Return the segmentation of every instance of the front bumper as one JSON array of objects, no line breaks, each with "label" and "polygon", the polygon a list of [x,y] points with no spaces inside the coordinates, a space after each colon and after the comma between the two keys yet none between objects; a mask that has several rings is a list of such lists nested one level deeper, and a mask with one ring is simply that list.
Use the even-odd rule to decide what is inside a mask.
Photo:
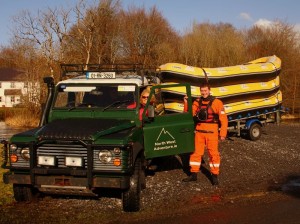
[{"label": "front bumper", "polygon": [[[125,189],[129,188],[130,184],[130,177],[128,176],[115,177],[95,176],[92,177],[92,184],[90,187],[88,183],[89,182],[87,177],[78,177],[59,175],[53,175],[47,176],[39,175],[35,175],[34,178],[35,178],[34,183],[34,187],[41,188],[51,188],[55,189],[64,188],[74,189],[87,188],[91,189],[94,188],[106,188]],[[17,174],[9,172],[3,174],[3,182],[6,184],[17,184],[32,185],[31,175],[27,174]]]}]

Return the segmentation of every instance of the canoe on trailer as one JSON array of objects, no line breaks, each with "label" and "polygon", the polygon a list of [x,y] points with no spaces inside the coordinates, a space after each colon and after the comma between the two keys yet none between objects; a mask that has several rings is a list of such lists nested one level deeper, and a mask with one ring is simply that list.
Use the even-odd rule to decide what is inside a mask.
[{"label": "canoe on trailer", "polygon": [[228,116],[229,121],[247,117],[252,117],[276,111],[276,110],[280,110],[282,102],[282,94],[280,90],[278,92],[273,95],[272,96],[258,99],[250,100],[225,104],[224,103],[225,110]]},{"label": "canoe on trailer", "polygon": [[[233,103],[224,104],[225,109],[226,113],[228,116],[229,121],[237,120],[238,119],[256,116],[273,112],[280,109],[281,107],[282,99],[282,95],[281,91],[278,91],[278,92],[268,97],[264,97],[259,99],[255,99],[235,102]],[[164,105],[165,105],[165,110],[171,112],[183,112],[183,101],[178,99],[177,101],[174,100],[166,101]]]},{"label": "canoe on trailer", "polygon": [[[211,87],[211,94],[219,98],[225,103],[240,101],[248,99],[253,99],[265,97],[269,96],[278,92],[280,83],[279,80],[279,75],[276,78],[266,82],[247,83],[232,85],[216,87]],[[185,88],[181,87],[174,87],[170,88],[163,88],[162,91],[169,94],[168,98],[173,98],[172,95],[176,96],[181,95],[185,95]],[[200,88],[197,86],[191,86],[191,91],[192,97],[197,98],[201,96],[200,92]],[[168,84],[177,84],[175,83],[165,83]]]},{"label": "canoe on trailer", "polygon": [[199,86],[199,84],[208,80],[212,88],[213,87],[240,84],[244,83],[261,82],[265,82],[274,79],[279,75],[281,68],[281,59],[274,55],[273,56],[263,57],[249,62],[245,64],[233,66],[212,68],[203,68],[186,65],[178,63],[167,63],[160,66],[159,69],[160,69],[162,82],[170,82],[189,83],[195,86]]}]

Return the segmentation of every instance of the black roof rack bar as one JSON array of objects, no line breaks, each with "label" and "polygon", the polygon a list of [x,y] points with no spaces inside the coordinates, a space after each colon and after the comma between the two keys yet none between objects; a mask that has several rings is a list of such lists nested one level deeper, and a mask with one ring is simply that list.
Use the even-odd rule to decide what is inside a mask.
[{"label": "black roof rack bar", "polygon": [[69,73],[80,73],[82,74],[86,72],[92,72],[111,71],[121,72],[128,71],[134,71],[134,72],[138,71],[143,70],[143,65],[141,64],[61,64],[62,73],[64,73],[61,75],[65,76]]}]

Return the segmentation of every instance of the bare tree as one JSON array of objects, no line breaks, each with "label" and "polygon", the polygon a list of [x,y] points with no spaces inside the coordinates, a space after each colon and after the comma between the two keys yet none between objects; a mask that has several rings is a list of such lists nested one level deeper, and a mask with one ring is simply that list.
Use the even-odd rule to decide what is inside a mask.
[{"label": "bare tree", "polygon": [[95,21],[97,16],[94,10],[89,5],[88,6],[84,0],[80,0],[74,9],[76,17],[76,22],[75,29],[73,26],[73,30],[74,31],[69,34],[71,38],[72,42],[74,39],[78,45],[79,44],[81,50],[83,50],[85,54],[85,59],[84,63],[89,65],[91,54],[91,50],[93,45],[93,41],[96,35],[96,25]]},{"label": "bare tree", "polygon": [[243,41],[242,35],[232,26],[233,25],[220,23],[221,24],[214,24],[206,23],[200,24],[194,23],[191,31],[187,31],[185,35],[182,37],[181,50],[181,59],[182,63],[183,63],[200,67],[218,67],[225,66],[234,65],[243,61],[244,57],[243,56],[244,52]]},{"label": "bare tree", "polygon": [[41,107],[40,104],[44,101],[46,93],[42,80],[43,75],[50,74],[58,79],[59,72],[53,72],[58,70],[59,66],[58,65],[62,60],[64,56],[64,46],[68,27],[70,23],[69,16],[70,11],[66,11],[62,9],[53,9],[49,8],[45,11],[40,11],[35,15],[34,15],[28,11],[23,11],[18,15],[14,17],[15,29],[13,30],[14,38],[11,42],[11,48],[15,51],[14,54],[15,67],[23,71],[22,81],[27,85],[27,92],[22,97],[22,103],[27,109],[29,117],[39,117]]},{"label": "bare tree", "polygon": [[96,13],[98,16],[96,19],[96,32],[97,34],[94,40],[94,44],[93,51],[98,58],[93,59],[98,63],[114,63],[117,59],[121,45],[121,40],[122,38],[120,34],[121,24],[121,19],[119,15],[120,13],[120,0],[101,0],[97,8],[95,8]]},{"label": "bare tree", "polygon": [[172,53],[171,47],[175,48],[176,44],[172,45],[172,43],[176,43],[177,35],[171,28],[169,24],[163,17],[156,7],[151,8],[148,13],[144,8],[139,8],[131,7],[128,12],[123,11],[122,19],[123,25],[122,36],[124,41],[122,45],[124,54],[128,61],[135,63],[140,63],[144,65],[151,66],[156,66],[162,63],[158,61],[159,57],[161,60],[161,54],[160,50],[164,47],[164,49],[168,49],[169,53]]},{"label": "bare tree", "polygon": [[16,26],[13,32],[16,39],[23,40],[30,43],[46,58],[49,69],[53,74],[54,63],[61,62],[64,56],[64,46],[65,42],[66,34],[69,28],[70,22],[70,10],[59,9],[55,8],[55,9],[48,8],[45,12],[39,10],[36,16],[28,11],[23,11],[18,15],[14,17],[13,21],[15,22]]},{"label": "bare tree", "polygon": [[246,32],[245,37],[245,45],[250,55],[255,58],[271,55],[276,55],[282,59],[282,70],[280,75],[281,85],[281,89],[283,93],[283,104],[291,109],[291,113],[295,113],[296,111],[300,112],[300,97],[299,80],[300,70],[298,67],[300,59],[300,53],[299,36],[292,25],[279,21],[274,21],[273,25],[269,27],[254,27]]},{"label": "bare tree", "polygon": [[117,58],[120,46],[120,40],[122,39],[120,36],[120,20],[119,16],[120,5],[119,0],[102,0],[98,2],[94,1],[93,5],[89,5],[83,1],[79,1],[74,10],[76,19],[76,23],[70,29],[68,41],[68,51],[66,60],[74,62],[89,64],[90,63],[109,63],[114,62]]}]

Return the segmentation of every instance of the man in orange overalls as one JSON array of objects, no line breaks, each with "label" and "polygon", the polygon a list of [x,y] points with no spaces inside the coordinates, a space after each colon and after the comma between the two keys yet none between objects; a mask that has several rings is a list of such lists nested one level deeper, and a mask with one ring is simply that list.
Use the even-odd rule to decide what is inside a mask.
[{"label": "man in orange overalls", "polygon": [[[200,86],[201,97],[193,102],[192,108],[192,112],[195,123],[195,150],[190,156],[190,162],[189,160],[191,174],[187,178],[183,179],[184,182],[197,181],[197,174],[200,170],[200,168],[205,146],[207,148],[210,161],[209,162],[210,169],[211,173],[211,181],[214,186],[219,184],[218,180],[220,161],[220,155],[218,149],[218,142],[219,136],[221,141],[225,140],[227,134],[228,120],[224,108],[222,101],[210,95],[210,87],[208,83],[205,83]],[[187,100],[185,97],[185,106],[185,110],[187,110]],[[219,132],[219,124],[221,125]]]}]

